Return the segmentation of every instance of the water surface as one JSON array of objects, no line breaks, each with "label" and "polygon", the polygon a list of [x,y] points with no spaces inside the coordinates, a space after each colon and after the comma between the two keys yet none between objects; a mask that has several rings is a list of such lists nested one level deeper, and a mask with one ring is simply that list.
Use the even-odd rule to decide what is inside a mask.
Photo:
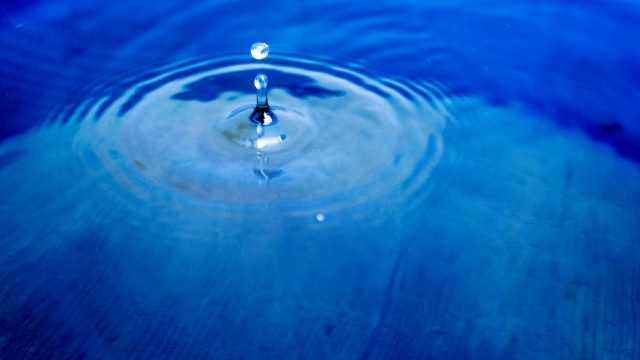
[{"label": "water surface", "polygon": [[[96,1],[89,3],[44,0],[0,5],[1,136],[0,151],[0,354],[9,359],[203,359],[207,358],[484,359],[522,359],[635,358],[639,342],[640,185],[639,50],[632,45],[640,32],[640,8],[632,2],[429,2],[322,2],[303,4],[284,2],[191,2]],[[269,101],[279,121],[264,129],[263,139],[286,135],[281,142],[257,149],[256,127],[247,120],[256,101],[253,79],[259,71],[269,76]],[[269,44],[271,54],[261,61],[250,56],[250,45],[260,40]]]}]

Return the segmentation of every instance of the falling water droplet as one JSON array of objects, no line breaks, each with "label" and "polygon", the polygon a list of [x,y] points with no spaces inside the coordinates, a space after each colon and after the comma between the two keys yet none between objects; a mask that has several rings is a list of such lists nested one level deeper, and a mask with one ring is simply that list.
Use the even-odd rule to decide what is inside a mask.
[{"label": "falling water droplet", "polygon": [[269,52],[269,48],[267,44],[258,42],[259,43],[254,43],[251,47],[251,53],[254,58],[260,60],[266,58]]}]

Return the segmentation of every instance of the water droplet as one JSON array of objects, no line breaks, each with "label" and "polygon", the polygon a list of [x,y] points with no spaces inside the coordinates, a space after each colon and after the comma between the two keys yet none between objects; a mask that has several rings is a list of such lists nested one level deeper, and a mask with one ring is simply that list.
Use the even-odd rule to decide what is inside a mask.
[{"label": "water droplet", "polygon": [[254,43],[251,47],[251,53],[254,58],[260,60],[266,58],[269,52],[269,48],[267,44],[258,42],[259,43]]},{"label": "water droplet", "polygon": [[318,214],[317,213],[316,218],[318,222],[322,222],[326,219],[325,218],[324,214]]}]

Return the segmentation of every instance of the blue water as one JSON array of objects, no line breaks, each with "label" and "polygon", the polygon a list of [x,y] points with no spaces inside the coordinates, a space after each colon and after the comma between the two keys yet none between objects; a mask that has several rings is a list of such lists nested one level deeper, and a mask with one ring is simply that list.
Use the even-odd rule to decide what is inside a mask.
[{"label": "blue water", "polygon": [[[0,10],[0,359],[640,359],[640,331],[640,106],[640,6],[631,1],[541,2],[295,2],[51,1],[3,1]],[[258,72],[269,76],[269,100],[278,123],[260,130],[248,120],[256,100],[253,79]],[[251,58],[250,46],[259,40],[269,44],[270,54],[264,61]]]}]

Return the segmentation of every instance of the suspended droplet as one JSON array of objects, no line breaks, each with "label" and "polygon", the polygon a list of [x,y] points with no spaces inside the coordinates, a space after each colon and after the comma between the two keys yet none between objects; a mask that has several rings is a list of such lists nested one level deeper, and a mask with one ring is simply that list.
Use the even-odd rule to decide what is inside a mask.
[{"label": "suspended droplet", "polygon": [[258,42],[259,43],[254,43],[251,47],[251,53],[254,58],[260,60],[266,58],[269,52],[269,48],[267,44]]}]

